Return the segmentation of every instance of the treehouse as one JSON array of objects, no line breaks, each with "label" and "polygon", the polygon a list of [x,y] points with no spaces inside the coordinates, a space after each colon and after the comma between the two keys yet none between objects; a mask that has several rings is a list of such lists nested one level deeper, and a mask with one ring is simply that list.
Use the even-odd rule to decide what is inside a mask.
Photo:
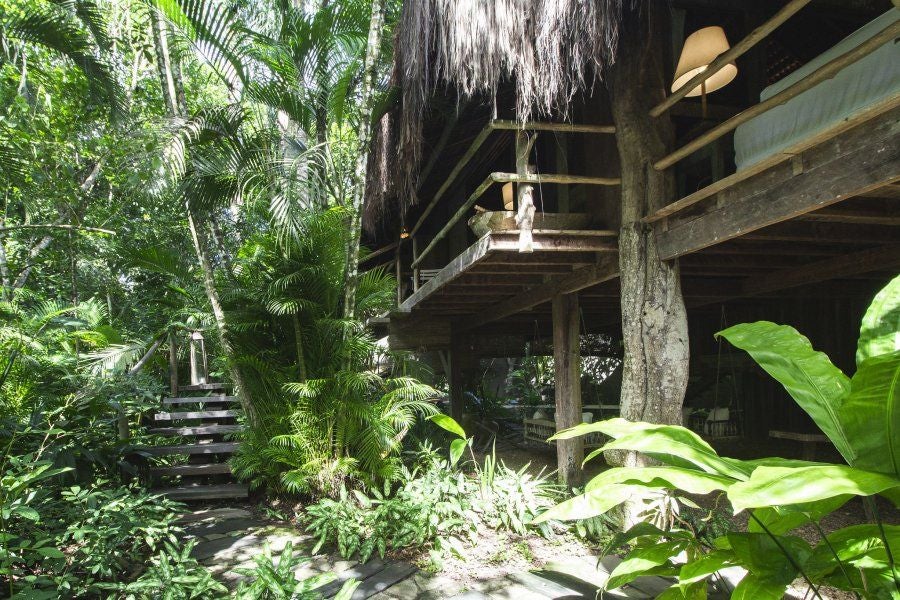
[{"label": "treehouse", "polygon": [[[584,334],[606,334],[624,343],[626,372],[622,411],[631,417],[683,420],[706,436],[816,435],[813,425],[762,372],[718,345],[713,333],[732,323],[765,319],[793,325],[851,372],[858,324],[866,304],[900,267],[900,10],[884,0],[792,0],[788,2],[675,0],[662,11],[656,5],[620,25],[618,49],[574,65],[590,45],[575,34],[549,44],[539,21],[519,32],[491,11],[422,15],[407,1],[399,35],[394,79],[402,99],[379,122],[367,188],[368,244],[376,249],[362,266],[386,265],[398,274],[397,309],[369,323],[396,348],[434,354],[447,369],[453,415],[461,416],[464,396],[478,358],[521,356],[528,341],[551,340],[556,372],[555,423],[557,430],[582,421],[579,358]],[[725,377],[735,389],[728,406],[706,405],[708,416],[699,420],[647,403],[655,386],[691,406],[704,380],[718,386]],[[574,481],[583,450],[578,440],[558,444],[561,473]],[[612,27],[584,15],[586,29]],[[554,79],[569,77],[560,100]],[[418,17],[419,33],[403,31]],[[533,36],[524,50],[512,41]]]}]

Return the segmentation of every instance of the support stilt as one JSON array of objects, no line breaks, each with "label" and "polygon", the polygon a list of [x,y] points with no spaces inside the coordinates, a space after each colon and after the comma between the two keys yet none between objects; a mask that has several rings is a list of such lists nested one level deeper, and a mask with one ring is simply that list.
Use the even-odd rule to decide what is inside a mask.
[{"label": "support stilt", "polygon": [[[552,303],[553,337],[555,377],[555,418],[557,431],[574,426],[582,422],[582,404],[580,374],[580,355],[579,338],[580,324],[578,295],[573,293],[554,296]],[[578,437],[567,440],[557,440],[556,446],[560,482],[569,487],[580,485],[582,478],[581,464],[584,457],[583,439]]]}]

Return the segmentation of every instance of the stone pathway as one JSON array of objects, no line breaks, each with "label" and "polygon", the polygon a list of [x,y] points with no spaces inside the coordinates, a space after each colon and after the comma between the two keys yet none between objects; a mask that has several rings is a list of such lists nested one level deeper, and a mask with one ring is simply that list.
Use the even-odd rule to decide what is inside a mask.
[{"label": "stone pathway", "polygon": [[[186,514],[181,520],[187,537],[197,542],[192,555],[229,587],[235,587],[242,577],[235,569],[254,567],[253,558],[264,552],[264,544],[268,544],[273,554],[281,552],[289,541],[298,555],[312,558],[297,569],[298,579],[328,572],[336,573],[336,580],[320,588],[324,598],[332,597],[348,579],[355,579],[361,582],[353,596],[354,600],[429,600],[446,598],[460,600],[524,600],[593,599],[618,561],[614,558],[603,559],[599,571],[593,562],[583,558],[562,557],[560,562],[547,565],[545,569],[511,574],[503,577],[476,582],[466,589],[461,582],[438,574],[425,573],[404,562],[374,559],[364,564],[327,554],[311,555],[316,540],[291,525],[263,519],[242,508],[216,508]],[[656,577],[641,579],[619,590],[605,593],[604,598],[653,598],[670,584]]]}]

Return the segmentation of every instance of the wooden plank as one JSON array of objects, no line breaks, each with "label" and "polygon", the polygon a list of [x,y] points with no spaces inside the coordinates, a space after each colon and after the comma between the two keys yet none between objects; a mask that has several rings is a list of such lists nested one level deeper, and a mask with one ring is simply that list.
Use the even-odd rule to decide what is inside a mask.
[{"label": "wooden plank", "polygon": [[791,0],[780,9],[775,15],[755,29],[739,42],[718,56],[702,71],[689,80],[681,87],[660,103],[650,110],[650,117],[658,117],[723,68],[747,52],[810,2],[812,0]]},{"label": "wooden plank", "polygon": [[781,105],[838,74],[841,70],[868,55],[900,35],[900,22],[894,22],[877,34],[856,47],[830,61],[804,78],[766,100],[751,107],[732,118],[714,127],[687,144],[652,165],[658,170],[663,170],[671,166],[710,143],[722,137],[744,123],[776,107]]},{"label": "wooden plank", "polygon": [[243,414],[238,410],[212,410],[208,411],[194,411],[172,412],[159,412],[154,415],[154,420],[159,421],[166,421],[182,419],[202,419],[225,418],[233,418]]},{"label": "wooden plank", "polygon": [[364,580],[385,568],[385,563],[380,559],[374,557],[364,564],[359,564],[338,573],[338,577],[334,580],[315,588],[315,593],[322,598],[331,598],[337,594],[346,581],[353,579],[360,580]]},{"label": "wooden plank", "polygon": [[[535,253],[546,252],[618,252],[618,245],[615,232],[605,231],[599,232],[595,235],[584,235],[574,232],[559,232],[549,233],[536,229],[532,233],[532,246]],[[491,250],[506,251],[518,251],[519,231],[504,231],[491,234]]]},{"label": "wooden plank", "polygon": [[206,403],[231,403],[238,402],[237,396],[227,395],[214,395],[210,396],[186,397],[176,397],[164,398],[162,401],[164,405],[193,404]]},{"label": "wooden plank", "polygon": [[656,222],[656,235],[661,258],[668,260],[816,210],[852,196],[859,195],[900,177],[900,116],[895,109],[879,120],[877,126],[852,130],[813,149],[803,156],[802,163],[811,167],[795,175],[785,169],[788,165],[780,165],[776,170],[760,175],[768,183],[758,187],[754,185],[756,178],[746,180],[713,210],[692,220],[672,226],[665,230]]},{"label": "wooden plank", "polygon": [[184,454],[192,455],[205,454],[230,454],[235,452],[239,446],[239,442],[218,442],[216,443],[175,445],[146,447],[138,447],[134,449],[135,452],[155,456],[175,455]]},{"label": "wooden plank", "polygon": [[178,390],[179,392],[194,391],[210,391],[227,389],[232,387],[231,383],[202,383],[183,386],[179,386]]},{"label": "wooden plank", "polygon": [[743,296],[752,296],[818,282],[880,270],[895,270],[900,268],[900,243],[888,245],[853,253],[841,255],[799,267],[784,269],[746,279],[741,290]]},{"label": "wooden plank", "polygon": [[163,495],[171,499],[183,501],[198,500],[205,500],[229,498],[243,498],[247,497],[249,493],[249,487],[245,484],[233,484],[201,485],[151,490],[151,493]]},{"label": "wooden plank", "polygon": [[616,256],[603,257],[600,262],[573,272],[569,275],[555,279],[547,283],[522,293],[510,299],[489,307],[465,322],[460,324],[463,329],[469,330],[523,311],[549,301],[556,295],[576,292],[601,282],[618,276],[618,261]]},{"label": "wooden plank", "polygon": [[363,600],[376,595],[405,579],[417,571],[416,567],[404,562],[398,562],[396,563],[388,564],[387,567],[380,571],[363,580],[351,596],[352,600]]},{"label": "wooden plank", "polygon": [[493,120],[490,125],[493,129],[514,131],[517,130],[565,133],[615,134],[615,126],[611,125],[589,124],[559,123],[549,122],[527,121],[522,123],[512,120]]},{"label": "wooden plank", "polygon": [[891,111],[900,106],[900,95],[875,104],[830,127],[731,175],[713,183],[681,199],[671,203],[644,218],[644,222],[651,223],[678,213],[704,200],[791,159],[796,155],[838,136],[851,129]]},{"label": "wooden plank", "polygon": [[153,476],[196,476],[222,474],[232,474],[230,463],[225,463],[195,464],[188,464],[165,467],[156,467],[148,469],[148,473]]},{"label": "wooden plank", "polygon": [[467,269],[485,256],[490,248],[491,242],[491,235],[485,235],[447,265],[434,277],[423,285],[400,305],[398,310],[402,312],[408,312],[417,304],[443,286],[456,279]]},{"label": "wooden plank", "polygon": [[194,436],[205,435],[218,435],[238,432],[242,430],[244,426],[238,425],[205,425],[207,426],[187,427],[171,427],[151,428],[148,432],[152,434],[163,435]]}]

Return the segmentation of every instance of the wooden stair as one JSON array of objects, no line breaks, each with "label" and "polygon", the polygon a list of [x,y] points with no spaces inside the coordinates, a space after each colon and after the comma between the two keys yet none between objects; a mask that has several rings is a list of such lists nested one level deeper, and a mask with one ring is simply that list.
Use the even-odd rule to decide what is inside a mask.
[{"label": "wooden stair", "polygon": [[[167,456],[188,455],[187,463],[167,466],[155,466],[145,469],[145,475],[155,484],[152,491],[177,501],[199,501],[248,497],[248,485],[235,482],[228,459],[239,447],[239,442],[223,440],[223,436],[240,432],[244,428],[235,421],[243,414],[237,405],[238,398],[225,392],[231,385],[219,383],[204,383],[177,387],[177,395],[162,400],[163,410],[153,415],[153,421],[162,426],[149,429],[149,434],[193,438],[191,442],[135,448],[136,452],[145,456]],[[168,411],[168,407],[185,405],[187,410]],[[220,392],[213,395],[209,392]]]}]

